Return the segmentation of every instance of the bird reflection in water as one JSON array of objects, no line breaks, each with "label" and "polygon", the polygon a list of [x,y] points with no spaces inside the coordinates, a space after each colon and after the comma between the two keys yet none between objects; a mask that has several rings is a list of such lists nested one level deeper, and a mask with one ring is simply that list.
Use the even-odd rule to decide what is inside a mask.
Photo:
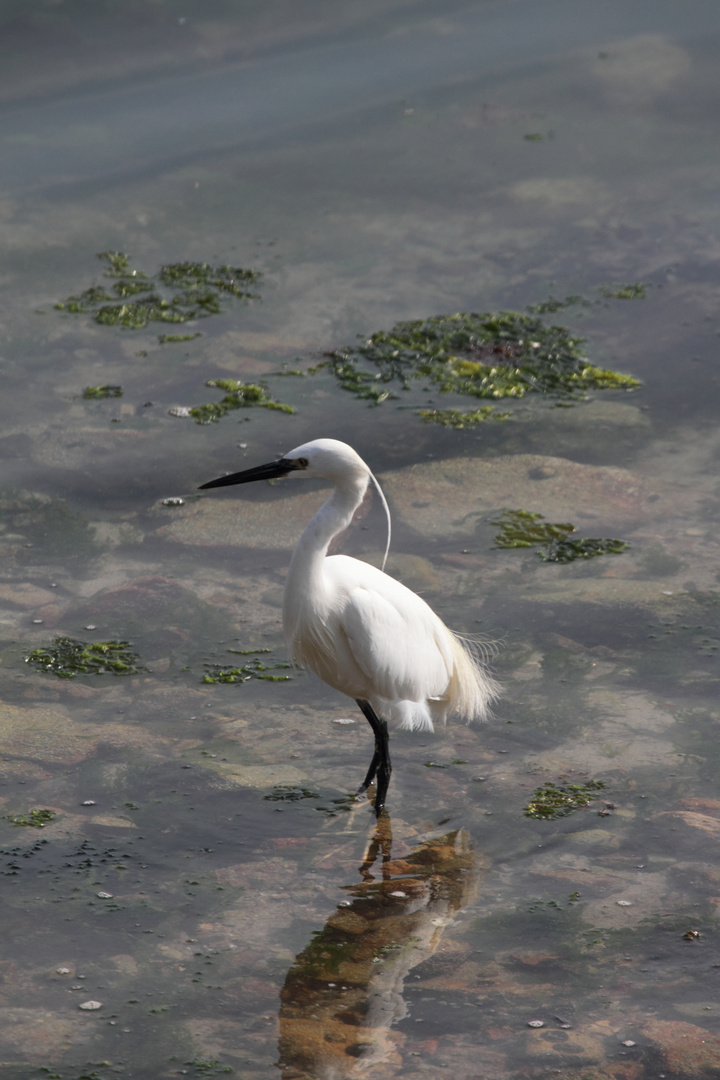
[{"label": "bird reflection in water", "polygon": [[408,1015],[402,987],[409,972],[433,953],[453,915],[474,899],[477,864],[467,831],[460,829],[422,843],[409,853],[393,859],[390,817],[383,811],[361,867],[359,883],[342,887],[347,896],[290,967],[280,996],[279,1033],[279,1066],[284,1080],[348,1080],[383,1062],[400,1064],[398,1049],[399,1036],[390,1026]]}]

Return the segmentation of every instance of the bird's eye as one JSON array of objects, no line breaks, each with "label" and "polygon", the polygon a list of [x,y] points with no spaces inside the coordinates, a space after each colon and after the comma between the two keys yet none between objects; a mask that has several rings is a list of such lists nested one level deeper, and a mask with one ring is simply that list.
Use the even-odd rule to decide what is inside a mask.
[{"label": "bird's eye", "polygon": [[307,468],[308,464],[308,459],[303,457],[301,457],[297,459],[297,464],[302,468]]}]

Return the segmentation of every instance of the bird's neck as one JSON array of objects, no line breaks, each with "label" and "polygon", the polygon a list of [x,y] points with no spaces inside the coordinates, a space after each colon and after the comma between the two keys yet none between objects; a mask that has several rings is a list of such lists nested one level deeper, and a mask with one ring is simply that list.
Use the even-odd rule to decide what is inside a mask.
[{"label": "bird's neck", "polygon": [[330,498],[322,506],[305,529],[293,553],[288,574],[287,589],[296,595],[303,594],[320,599],[323,594],[322,568],[330,542],[350,524],[355,511],[362,501],[368,486],[369,478],[366,474],[343,482],[342,487],[337,487]]}]

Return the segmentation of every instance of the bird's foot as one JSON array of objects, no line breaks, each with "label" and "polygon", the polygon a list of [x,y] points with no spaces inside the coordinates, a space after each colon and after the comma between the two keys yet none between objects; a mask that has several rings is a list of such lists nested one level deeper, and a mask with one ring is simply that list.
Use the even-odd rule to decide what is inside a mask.
[{"label": "bird's foot", "polygon": [[[354,797],[355,802],[359,803],[364,802],[371,802],[371,794],[367,791],[370,785],[362,784],[356,791]],[[385,807],[384,799],[379,802],[376,794],[372,804],[375,815],[379,818]]]}]

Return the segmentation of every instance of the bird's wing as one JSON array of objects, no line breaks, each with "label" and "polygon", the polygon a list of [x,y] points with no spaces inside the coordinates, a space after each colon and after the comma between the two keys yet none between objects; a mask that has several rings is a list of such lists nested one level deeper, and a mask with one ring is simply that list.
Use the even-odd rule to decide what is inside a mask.
[{"label": "bird's wing", "polygon": [[383,591],[361,584],[349,589],[340,621],[355,661],[373,686],[377,695],[388,700],[407,700],[422,701],[445,693],[453,671],[453,660],[446,638],[449,633],[440,620],[422,600],[399,583],[384,576]]}]

